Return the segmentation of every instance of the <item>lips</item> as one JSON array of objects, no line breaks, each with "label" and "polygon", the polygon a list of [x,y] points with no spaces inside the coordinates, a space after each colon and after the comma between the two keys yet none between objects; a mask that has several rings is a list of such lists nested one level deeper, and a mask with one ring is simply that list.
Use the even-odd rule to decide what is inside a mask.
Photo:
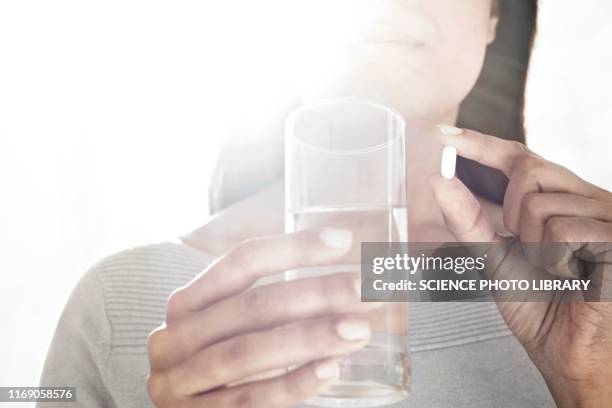
[{"label": "lips", "polygon": [[426,39],[422,36],[410,34],[407,34],[387,29],[382,29],[370,29],[360,36],[357,36],[347,43],[348,46],[369,45],[373,45],[382,44],[403,46],[418,47],[424,47],[427,43]]},{"label": "lips", "polygon": [[344,45],[352,46],[369,45],[389,45],[419,48],[424,47],[433,40],[436,31],[434,22],[424,15],[416,11],[398,7],[385,7],[378,3],[379,7],[363,12],[360,18],[352,22]]},{"label": "lips", "polygon": [[398,52],[403,54],[410,53],[414,53],[425,48],[428,42],[426,36],[411,32],[411,33],[402,32],[385,27],[369,27],[367,31],[362,31],[362,35],[353,37],[351,41],[344,45],[344,49],[352,55],[367,56],[373,56],[381,54],[394,53]]}]

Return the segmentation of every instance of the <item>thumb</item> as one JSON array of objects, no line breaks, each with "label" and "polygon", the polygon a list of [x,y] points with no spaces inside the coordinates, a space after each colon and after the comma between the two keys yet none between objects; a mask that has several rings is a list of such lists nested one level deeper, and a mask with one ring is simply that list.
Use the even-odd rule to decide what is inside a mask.
[{"label": "thumb", "polygon": [[[481,272],[486,279],[493,280],[529,280],[541,277],[538,270],[532,267],[524,257],[516,239],[507,239],[497,234],[493,227],[482,210],[478,201],[462,182],[456,178],[449,180],[443,178],[438,175],[434,175],[429,180],[449,230],[459,242],[468,244],[467,248],[473,253],[480,255],[487,254],[487,268]],[[493,291],[495,299],[499,302],[512,302],[534,300],[539,301],[548,300],[550,294],[543,292],[504,290],[506,291]]]},{"label": "thumb", "polygon": [[455,178],[448,180],[436,174],[429,178],[429,183],[432,188],[447,225],[450,231],[459,242],[504,242],[504,239],[498,235],[482,210],[478,201],[465,185],[459,180]]}]

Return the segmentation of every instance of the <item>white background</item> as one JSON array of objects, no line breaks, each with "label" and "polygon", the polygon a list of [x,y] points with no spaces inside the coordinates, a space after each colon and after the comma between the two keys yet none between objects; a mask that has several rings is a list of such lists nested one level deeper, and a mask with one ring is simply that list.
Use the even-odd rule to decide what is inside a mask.
[{"label": "white background", "polygon": [[[3,0],[0,9],[0,386],[35,386],[56,321],[70,291],[81,274],[97,258],[127,247],[168,239],[187,232],[207,219],[207,181],[222,129],[238,115],[227,107],[236,105],[236,99],[257,101],[266,91],[256,87],[274,72],[262,62],[275,63],[271,45],[276,38],[275,25],[268,23],[271,1],[141,1],[131,0],[79,1]],[[612,189],[612,138],[608,135],[612,103],[612,27],[608,23],[612,13],[612,3],[606,0],[591,0],[579,3],[569,0],[544,0],[529,90],[527,120],[529,143],[537,152],[568,167],[595,183]]]}]

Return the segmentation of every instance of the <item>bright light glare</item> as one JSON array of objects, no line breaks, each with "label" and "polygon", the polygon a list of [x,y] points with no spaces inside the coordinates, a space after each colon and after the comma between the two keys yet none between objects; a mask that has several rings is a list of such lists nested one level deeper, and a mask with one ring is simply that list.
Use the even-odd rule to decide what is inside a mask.
[{"label": "bright light glare", "polygon": [[[358,38],[379,15],[384,14],[389,2],[370,0],[294,0],[284,1],[277,1],[283,17],[282,27],[273,28],[273,37],[281,34],[275,50],[269,50],[277,57],[269,60],[269,66],[263,69],[268,72],[275,72],[274,67],[283,67],[280,76],[288,88],[300,94],[307,94],[307,90],[311,89],[329,78],[333,78],[337,72],[346,71],[348,63],[342,53],[338,52],[338,47]],[[261,23],[265,26],[274,27],[274,24]]]},{"label": "bright light glare", "polygon": [[[71,289],[88,266],[104,255],[133,245],[169,239],[201,224],[207,217],[207,179],[226,127],[248,120],[260,120],[276,113],[284,86],[303,87],[343,65],[333,47],[351,38],[394,1],[367,0],[188,0],[176,2],[153,0],[21,0],[0,2],[0,247],[4,249],[0,257],[0,319],[3,324],[0,339],[0,385],[35,386],[53,330]],[[609,153],[612,149],[607,120],[612,109],[610,25],[607,19],[612,12],[612,2],[589,2],[588,7],[577,7],[574,0],[542,2],[537,52],[530,78],[528,105],[529,142],[541,155],[567,166],[589,180],[611,189]],[[580,30],[568,30],[568,22],[579,24]],[[252,131],[239,137],[251,138]]]},{"label": "bright light glare", "polygon": [[[289,78],[291,65],[312,74],[325,58],[318,57],[332,38],[341,37],[342,25],[357,10],[343,1],[301,0],[243,0],[162,2],[154,0],[109,0],[94,2],[75,0],[24,0],[0,2],[0,186],[3,193],[0,203],[0,246],[7,249],[0,258],[0,269],[3,273],[0,297],[4,335],[0,337],[0,361],[12,370],[0,370],[0,383],[7,385],[36,385],[57,318],[77,280],[94,261],[110,253],[136,245],[170,239],[200,225],[207,217],[207,181],[225,128],[250,120],[255,124],[279,110],[278,97]],[[241,137],[250,138],[256,133],[247,131]]]}]

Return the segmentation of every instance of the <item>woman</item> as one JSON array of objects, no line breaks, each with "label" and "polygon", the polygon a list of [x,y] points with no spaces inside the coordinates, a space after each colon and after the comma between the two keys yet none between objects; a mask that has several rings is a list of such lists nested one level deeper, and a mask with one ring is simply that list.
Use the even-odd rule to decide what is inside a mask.
[{"label": "woman", "polygon": [[[377,306],[359,302],[354,275],[340,274],[249,289],[256,279],[293,268],[334,263],[352,245],[351,231],[326,229],[282,235],[283,205],[279,179],[283,161],[274,159],[280,148],[271,148],[271,158],[241,151],[233,161],[231,146],[221,162],[212,194],[215,217],[181,241],[135,249],[108,258],[89,271],[76,288],[61,319],[45,367],[42,385],[75,385],[80,406],[104,406],[213,407],[286,407],[299,403],[329,386],[338,375],[337,358],[364,347],[371,330],[363,313]],[[522,145],[449,125],[457,124],[522,142],[522,102],[526,69],[535,20],[535,1],[447,0],[381,1],[386,11],[367,24],[367,36],[340,48],[349,62],[347,70],[336,72],[298,93],[301,102],[343,95],[367,97],[395,107],[408,121],[413,139],[408,141],[410,234],[416,241],[502,241],[499,232],[511,233],[524,241],[612,241],[612,195],[580,179],[573,174],[528,152]],[[491,304],[416,304],[412,306],[411,346],[414,377],[408,406],[446,407],[539,406],[611,406],[611,314],[606,304],[545,307],[527,303],[514,307]],[[461,161],[459,176],[478,198],[457,179],[443,180],[437,175],[442,144],[455,145],[461,155],[476,162]],[[264,380],[256,374],[298,363],[307,362],[294,371]],[[251,168],[243,162],[258,155]]]}]

